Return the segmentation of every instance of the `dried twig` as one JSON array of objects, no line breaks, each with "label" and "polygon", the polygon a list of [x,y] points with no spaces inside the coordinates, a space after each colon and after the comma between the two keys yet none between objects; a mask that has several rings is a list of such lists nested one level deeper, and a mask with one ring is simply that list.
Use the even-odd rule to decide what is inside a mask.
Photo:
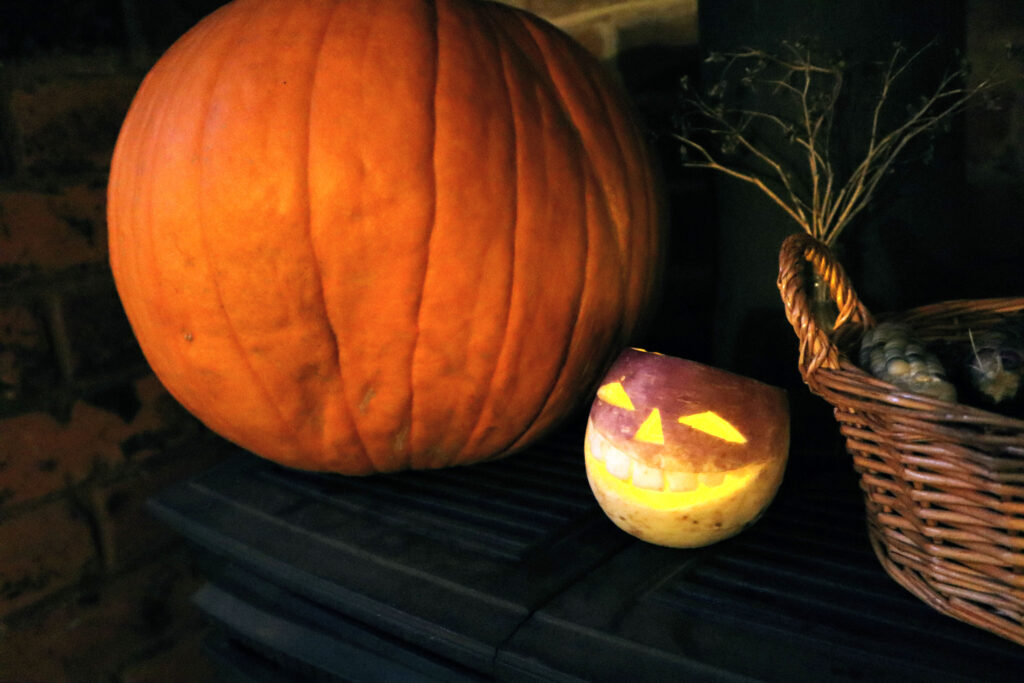
[{"label": "dried twig", "polygon": [[[685,166],[711,169],[754,185],[783,210],[809,234],[830,245],[873,198],[882,179],[892,171],[894,163],[912,141],[937,130],[993,84],[987,78],[969,86],[961,85],[967,71],[963,64],[945,74],[934,90],[908,109],[905,120],[891,129],[884,129],[884,121],[892,104],[894,85],[932,44],[910,53],[898,43],[884,67],[870,120],[864,128],[866,139],[863,158],[845,175],[834,161],[832,136],[837,107],[844,88],[845,62],[817,63],[810,47],[800,43],[784,43],[781,56],[758,49],[744,49],[732,53],[711,55],[707,61],[721,65],[720,77],[704,97],[690,92],[688,126],[678,137],[683,144]],[[767,88],[772,111],[725,105],[729,89],[755,92]],[[758,133],[779,133],[796,152],[796,162],[768,147]],[[737,153],[745,154],[748,164],[731,163]]]}]

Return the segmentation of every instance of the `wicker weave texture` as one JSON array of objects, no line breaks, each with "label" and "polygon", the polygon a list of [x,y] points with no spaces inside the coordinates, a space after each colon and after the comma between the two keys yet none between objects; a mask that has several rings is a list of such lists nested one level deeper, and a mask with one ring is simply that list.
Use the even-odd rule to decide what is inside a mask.
[{"label": "wicker weave texture", "polygon": [[[848,360],[865,329],[876,324],[827,246],[805,234],[790,235],[781,248],[778,285],[788,317],[799,339],[799,370],[810,389],[830,403],[861,483],[872,545],[884,569],[901,585],[940,612],[1024,645],[1024,421],[958,403],[951,403],[907,393],[866,373]],[[1024,297],[953,301],[930,305],[891,317],[910,323],[924,341],[959,338],[994,325],[1006,314],[1024,310]],[[838,312],[831,330],[819,323],[809,294],[814,278],[826,288]]]}]

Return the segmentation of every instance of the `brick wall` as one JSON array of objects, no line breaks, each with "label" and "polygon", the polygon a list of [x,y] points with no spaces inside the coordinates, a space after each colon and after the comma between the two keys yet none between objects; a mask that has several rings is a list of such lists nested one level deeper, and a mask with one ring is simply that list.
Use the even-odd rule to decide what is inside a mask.
[{"label": "brick wall", "polygon": [[[181,2],[109,2],[124,14],[80,18],[97,24],[74,33],[76,50],[39,39],[41,47],[0,64],[0,680],[198,680],[211,673],[198,665],[201,625],[186,598],[201,582],[178,540],[144,514],[143,501],[154,491],[213,463],[216,451],[191,446],[209,435],[177,405],[148,370],[120,307],[106,261],[105,190],[109,159],[121,120],[145,69],[172,39],[217,2],[187,3],[197,15],[190,15]],[[521,0],[512,3],[546,16],[623,73],[627,88],[636,74],[614,59],[632,49],[656,45],[673,51],[696,44],[696,0]],[[666,121],[671,99],[642,103],[650,117]],[[693,192],[692,185],[670,183],[670,192]],[[665,70],[660,77],[673,83],[679,75]],[[120,35],[108,27],[123,24]],[[92,44],[81,36],[100,36]]]},{"label": "brick wall", "polygon": [[0,680],[102,680],[148,661],[156,642],[170,644],[194,629],[193,617],[176,597],[198,583],[175,537],[145,516],[142,506],[148,494],[208,462],[204,455],[180,457],[169,449],[201,434],[199,427],[167,394],[148,370],[120,307],[106,261],[105,190],[109,157],[121,120],[142,74],[116,53],[95,55],[45,55],[0,65]]}]

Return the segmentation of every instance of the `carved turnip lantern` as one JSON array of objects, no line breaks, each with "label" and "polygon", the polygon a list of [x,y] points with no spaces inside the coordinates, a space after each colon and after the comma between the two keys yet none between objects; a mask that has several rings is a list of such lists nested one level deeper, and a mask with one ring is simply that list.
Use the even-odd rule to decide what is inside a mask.
[{"label": "carved turnip lantern", "polygon": [[733,536],[754,522],[768,506],[782,481],[789,449],[789,413],[786,395],[781,389],[751,379],[691,361],[630,348],[619,356],[602,382],[592,405],[585,438],[586,471],[592,490],[604,512],[618,527],[647,542],[672,547],[700,547]]}]

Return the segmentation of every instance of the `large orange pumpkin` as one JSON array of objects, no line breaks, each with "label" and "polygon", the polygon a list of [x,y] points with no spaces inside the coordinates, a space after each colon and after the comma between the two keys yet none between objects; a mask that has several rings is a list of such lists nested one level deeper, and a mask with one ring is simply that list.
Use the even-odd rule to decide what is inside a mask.
[{"label": "large orange pumpkin", "polygon": [[530,15],[499,4],[469,0],[237,0],[210,15],[173,45],[146,77],[127,115],[114,153],[109,188],[110,258],[120,297],[148,362],[171,393],[214,431],[258,454],[290,466],[355,474],[467,463],[515,451],[537,437],[572,409],[635,329],[655,286],[659,234],[652,177],[642,138],[600,64],[558,30]]}]

